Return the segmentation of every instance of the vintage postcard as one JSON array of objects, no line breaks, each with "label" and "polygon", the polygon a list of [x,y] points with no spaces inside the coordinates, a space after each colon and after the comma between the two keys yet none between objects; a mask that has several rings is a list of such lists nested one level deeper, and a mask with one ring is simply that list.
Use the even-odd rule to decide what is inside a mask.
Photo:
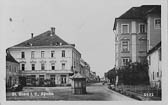
[{"label": "vintage postcard", "polygon": [[167,40],[167,9],[167,1],[165,0],[158,1],[132,0],[45,0],[5,0],[2,7],[1,30],[2,28],[1,41],[1,48],[3,53],[2,57],[5,61],[1,70],[2,74],[2,79],[1,92],[3,93],[2,98],[2,104],[8,104],[21,102],[22,104],[26,102],[33,103],[34,101],[42,103],[46,101],[50,103],[58,103],[61,101],[68,101],[83,102],[87,101],[92,103],[106,101],[107,104],[130,101],[131,105],[136,102],[161,102],[158,104],[164,104],[163,100],[166,94],[163,90],[167,83],[163,76],[167,75],[164,68],[167,62],[167,53],[163,53],[168,50],[166,44]]}]

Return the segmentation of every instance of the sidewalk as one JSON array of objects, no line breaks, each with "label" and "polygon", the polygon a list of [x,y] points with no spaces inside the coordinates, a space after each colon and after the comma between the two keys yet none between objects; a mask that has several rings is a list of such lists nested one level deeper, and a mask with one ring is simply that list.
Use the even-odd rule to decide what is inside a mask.
[{"label": "sidewalk", "polygon": [[[140,89],[142,88],[146,88],[144,87],[140,87],[140,85],[138,89],[137,87],[135,91],[135,88],[129,87],[129,88],[125,86],[126,87],[122,86],[118,86],[116,87],[109,87],[110,89],[119,93],[130,97],[138,100],[145,101],[161,101],[161,97],[157,97],[152,94],[155,94],[149,91],[151,90],[148,90],[148,93],[146,90]],[[140,91],[139,93],[137,92]]]}]

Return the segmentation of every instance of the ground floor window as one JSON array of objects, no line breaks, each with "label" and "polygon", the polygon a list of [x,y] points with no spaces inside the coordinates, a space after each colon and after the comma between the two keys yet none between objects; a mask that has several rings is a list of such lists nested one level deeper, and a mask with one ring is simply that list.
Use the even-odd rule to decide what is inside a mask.
[{"label": "ground floor window", "polygon": [[61,75],[61,84],[66,84],[66,75]]},{"label": "ground floor window", "polygon": [[44,75],[39,75],[39,85],[42,86],[44,85]]},{"label": "ground floor window", "polygon": [[55,84],[55,75],[50,75],[51,85],[52,86],[56,85]]},{"label": "ground floor window", "polygon": [[125,66],[129,63],[130,59],[128,58],[123,58],[122,61],[122,65]]},{"label": "ground floor window", "polygon": [[31,86],[36,84],[36,75],[28,75],[26,78],[26,85],[31,85]]}]

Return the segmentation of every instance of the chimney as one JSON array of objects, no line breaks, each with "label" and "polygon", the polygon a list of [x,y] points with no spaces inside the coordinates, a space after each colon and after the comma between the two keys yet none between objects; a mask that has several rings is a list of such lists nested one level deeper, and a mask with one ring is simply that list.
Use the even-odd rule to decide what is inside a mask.
[{"label": "chimney", "polygon": [[54,35],[55,35],[55,27],[51,27],[51,34]]},{"label": "chimney", "polygon": [[32,33],[31,33],[31,37],[32,39],[34,34]]}]

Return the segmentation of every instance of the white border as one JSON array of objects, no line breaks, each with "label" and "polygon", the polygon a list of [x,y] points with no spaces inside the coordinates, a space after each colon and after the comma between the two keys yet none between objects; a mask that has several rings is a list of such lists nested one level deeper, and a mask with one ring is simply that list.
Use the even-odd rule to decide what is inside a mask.
[{"label": "white border", "polygon": [[[5,56],[5,49],[2,44],[3,43],[2,38],[1,27],[0,30],[0,44],[0,65],[0,75],[1,73],[0,80],[1,85],[0,90],[0,105],[38,105],[46,105],[44,104],[53,105],[70,105],[68,104],[77,105],[167,105],[168,101],[168,69],[167,71],[168,63],[168,25],[168,20],[167,22],[168,17],[167,14],[168,10],[168,6],[167,8],[168,1],[166,0],[147,0],[149,3],[147,4],[156,4],[161,3],[162,5],[161,26],[162,38],[162,58],[164,58],[162,61],[163,72],[162,73],[162,95],[163,93],[162,101],[153,101],[141,102],[135,101],[137,102],[121,101],[6,101],[5,87],[5,75],[3,69],[4,71],[6,67]],[[146,0],[134,0],[131,2],[135,2],[142,3]],[[2,8],[5,6],[1,6],[3,3],[2,4],[0,0],[0,8]],[[141,5],[140,3],[139,5]],[[144,5],[143,3],[142,5]]]}]

